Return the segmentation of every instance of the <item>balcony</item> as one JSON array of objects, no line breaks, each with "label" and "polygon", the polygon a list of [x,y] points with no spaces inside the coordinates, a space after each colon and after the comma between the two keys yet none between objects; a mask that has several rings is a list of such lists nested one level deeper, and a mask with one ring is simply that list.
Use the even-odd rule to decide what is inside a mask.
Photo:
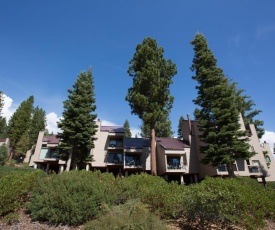
[{"label": "balcony", "polygon": [[142,168],[141,156],[140,155],[136,155],[130,154],[127,153],[125,156],[125,168]]},{"label": "balcony", "polygon": [[261,168],[259,167],[261,166],[253,165],[248,165],[249,173],[256,174],[261,174],[262,172]]},{"label": "balcony", "polygon": [[168,164],[167,166],[167,170],[170,170],[168,171],[173,170],[185,170],[186,169],[186,165],[180,164]]},{"label": "balcony", "polygon": [[112,165],[118,165],[122,164],[123,160],[122,162],[122,153],[108,153],[108,155],[107,164]]}]

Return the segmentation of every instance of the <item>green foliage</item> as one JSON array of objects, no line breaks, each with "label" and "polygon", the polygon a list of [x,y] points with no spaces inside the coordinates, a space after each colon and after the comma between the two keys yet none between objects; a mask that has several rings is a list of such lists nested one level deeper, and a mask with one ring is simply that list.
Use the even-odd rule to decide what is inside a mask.
[{"label": "green foliage", "polygon": [[124,125],[123,125],[125,132],[124,137],[130,138],[132,136],[130,128],[129,122],[126,118]]},{"label": "green foliage", "polygon": [[21,156],[25,156],[27,151],[29,148],[29,137],[28,130],[25,131],[25,132],[20,138],[17,143],[15,147],[15,155],[16,157]]},{"label": "green foliage", "polygon": [[[11,213],[16,211],[24,206],[25,202],[29,201],[29,193],[36,180],[37,177],[44,175],[43,171],[37,170],[28,170],[19,168],[9,167],[4,166],[0,168],[0,195],[1,193],[0,200],[0,216],[5,216]],[[7,219],[11,219],[8,216]]]},{"label": "green foliage", "polygon": [[192,78],[198,82],[198,96],[194,101],[196,105],[200,106],[196,113],[196,117],[199,122],[199,129],[201,132],[201,141],[207,144],[203,146],[202,145],[201,150],[205,155],[203,161],[206,164],[211,164],[212,166],[216,166],[221,163],[226,164],[230,178],[234,176],[233,163],[238,159],[246,159],[254,155],[249,150],[248,138],[246,136],[246,131],[240,130],[239,113],[237,105],[236,84],[230,82],[221,69],[217,67],[217,61],[209,48],[206,40],[204,36],[200,34],[196,34],[195,38],[191,43],[194,47],[195,55],[191,69],[196,74]]},{"label": "green foliage", "polygon": [[[168,115],[169,114],[163,113],[156,122],[155,125],[155,136],[158,137],[172,137],[174,132],[172,131],[171,122]],[[150,138],[151,134],[151,130],[149,125],[144,124],[144,122],[142,122],[142,124],[140,127],[141,131],[140,135],[144,138]]]},{"label": "green foliage", "polygon": [[179,186],[175,183],[167,183],[163,178],[159,177],[154,177],[150,175],[144,173],[139,175],[132,175],[125,179],[121,180],[119,185],[121,193],[120,194],[120,202],[130,199],[140,199],[144,203],[154,212],[160,215],[165,218],[176,217],[180,215],[182,211],[181,199],[184,193],[185,186]]},{"label": "green foliage", "polygon": [[34,98],[33,96],[30,96],[27,100],[22,102],[18,108],[12,116],[9,121],[7,133],[10,139],[10,145],[12,154],[14,154],[14,151],[21,137],[29,130],[33,108]]},{"label": "green foliage", "polygon": [[136,51],[132,60],[129,61],[130,65],[127,73],[133,78],[133,86],[128,91],[126,98],[131,107],[132,113],[137,114],[144,123],[150,125],[151,128],[154,128],[155,122],[164,112],[169,112],[172,107],[173,99],[170,95],[169,87],[172,82],[172,77],[177,73],[176,66],[171,60],[166,60],[163,56],[164,49],[158,47],[156,40],[148,37],[144,39],[142,44],[137,44]]},{"label": "green foliage", "polygon": [[178,131],[177,136],[180,140],[181,139],[183,138],[182,129],[184,118],[183,116],[180,116],[178,126]]},{"label": "green foliage", "polygon": [[58,127],[61,128],[62,132],[59,137],[63,140],[59,146],[59,151],[63,159],[68,159],[68,150],[72,151],[72,157],[73,161],[78,161],[83,162],[87,157],[90,153],[90,149],[94,148],[95,135],[97,130],[97,126],[95,120],[97,116],[96,114],[91,114],[96,110],[94,88],[92,75],[92,71],[90,68],[87,72],[81,72],[73,86],[73,89],[68,90],[69,94],[68,99],[64,103],[64,110],[62,115],[63,119],[58,123]]},{"label": "green foliage", "polygon": [[95,218],[102,210],[104,206],[114,204],[116,201],[117,194],[115,185],[115,179],[112,174],[101,174],[100,172],[74,171],[64,173],[51,175],[49,178],[41,178],[34,188],[29,209],[31,211],[31,215],[34,220],[47,221],[53,224],[64,224],[75,225],[84,223]]},{"label": "green foliage", "polygon": [[254,101],[250,99],[250,96],[245,95],[241,95],[245,90],[242,89],[238,90],[236,88],[237,101],[238,111],[241,113],[244,120],[245,125],[249,124],[250,123],[255,125],[256,131],[259,139],[262,137],[265,131],[261,126],[263,126],[264,122],[261,120],[255,120],[254,117],[258,115],[258,114],[262,112],[261,110],[256,110],[252,107],[256,105]]},{"label": "green foliage", "polygon": [[28,149],[30,149],[36,142],[40,131],[45,130],[46,126],[46,114],[45,110],[42,109],[37,106],[33,109],[33,113],[30,127],[29,134],[29,143]]},{"label": "green foliage", "polygon": [[130,200],[123,204],[111,207],[111,209],[107,210],[105,214],[101,216],[97,219],[90,222],[84,225],[83,230],[114,230],[118,229],[133,230],[141,230],[139,229],[149,230],[156,229],[163,230],[167,229],[165,223],[156,216],[150,212],[148,208],[142,203],[136,200]]},{"label": "green foliage", "polygon": [[0,166],[4,165],[5,163],[8,159],[8,149],[6,145],[4,144],[0,146]]},{"label": "green foliage", "polygon": [[226,179],[214,178],[206,178],[204,181],[197,185],[188,186],[189,192],[185,193],[184,200],[184,216],[190,221],[198,221],[202,224],[210,223],[214,223],[224,227],[235,226],[243,227],[246,229],[256,229],[264,226],[266,218],[274,218],[274,203],[273,201],[275,197],[274,190],[272,194],[270,190],[266,190],[255,180],[247,178]]}]

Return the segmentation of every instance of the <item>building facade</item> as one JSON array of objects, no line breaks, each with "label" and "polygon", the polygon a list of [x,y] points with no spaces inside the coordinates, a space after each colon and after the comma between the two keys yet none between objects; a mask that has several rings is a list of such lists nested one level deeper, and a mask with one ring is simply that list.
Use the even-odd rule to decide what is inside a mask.
[{"label": "building facade", "polygon": [[[200,163],[204,155],[200,151],[200,147],[203,143],[200,142],[199,137],[198,122],[189,119],[183,121],[182,131],[183,135],[183,139],[158,137],[155,139],[157,167],[157,175],[164,177],[168,181],[174,180],[184,184],[196,183],[207,176],[219,176],[224,177],[229,175],[225,165],[221,165],[214,167]],[[112,172],[115,176],[126,177],[129,175],[144,172],[151,173],[150,139],[144,138],[124,138],[124,128],[120,126],[103,126],[100,120],[97,121],[98,129],[96,136],[95,146],[90,153],[93,157],[93,161],[88,162],[81,166],[75,163],[72,164],[71,169],[99,170],[102,172]],[[241,129],[246,130],[249,136],[249,142],[251,149],[257,153],[248,160],[241,159],[236,161],[234,167],[236,176],[244,176],[257,178],[260,181],[265,171],[267,175],[266,181],[275,181],[275,162],[268,144],[260,144],[255,128],[253,124],[245,127],[242,118],[240,118],[241,125]],[[44,131],[40,131],[34,151],[29,151],[25,159],[31,167],[43,169],[48,172],[53,171],[59,173],[65,170],[66,162],[59,159],[57,152],[57,147],[60,141],[55,135],[45,136]]]}]

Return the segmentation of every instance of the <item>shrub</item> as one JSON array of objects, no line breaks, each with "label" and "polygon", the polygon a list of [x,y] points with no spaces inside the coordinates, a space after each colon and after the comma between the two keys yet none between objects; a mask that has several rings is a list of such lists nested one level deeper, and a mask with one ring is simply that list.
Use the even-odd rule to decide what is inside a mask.
[{"label": "shrub", "polygon": [[58,175],[54,174],[46,178],[41,178],[35,187],[33,191],[29,208],[31,215],[34,220],[47,221],[53,224],[64,224],[75,225],[84,223],[92,219],[101,212],[103,207],[111,205],[116,202],[117,193],[114,176],[111,174],[97,172],[77,171],[69,171]]},{"label": "shrub", "polygon": [[247,178],[226,179],[214,178],[206,178],[204,181],[197,185],[192,185],[188,187],[189,192],[185,194],[184,201],[185,216],[192,221],[199,221],[203,223],[207,222],[214,223],[225,226],[234,225],[244,227],[247,229],[256,229],[264,226],[266,217],[270,217],[273,218],[274,212],[274,193],[272,194],[270,190],[266,190],[255,180]]},{"label": "shrub", "polygon": [[162,216],[166,218],[179,216],[183,212],[181,203],[182,197],[184,193],[185,186],[180,186],[176,183],[167,183],[163,178],[159,177],[152,176],[144,173],[145,174],[132,175],[127,178],[121,180],[119,185],[121,193],[121,200],[135,199],[139,199],[148,206],[151,210]]},{"label": "shrub", "polygon": [[116,230],[114,229],[137,230],[141,229],[148,230],[155,229],[162,230],[167,229],[165,223],[159,219],[156,215],[152,214],[144,204],[136,200],[130,200],[123,204],[114,206],[103,215],[97,219],[87,223],[84,225],[83,230]]},{"label": "shrub", "polygon": [[1,167],[2,170],[4,168],[9,170],[9,173],[1,171],[0,175],[0,216],[4,216],[9,214],[17,210],[22,207],[28,200],[30,191],[37,177],[41,176],[43,173],[42,171],[38,170],[27,171],[21,170],[12,171],[12,169],[8,167]]}]

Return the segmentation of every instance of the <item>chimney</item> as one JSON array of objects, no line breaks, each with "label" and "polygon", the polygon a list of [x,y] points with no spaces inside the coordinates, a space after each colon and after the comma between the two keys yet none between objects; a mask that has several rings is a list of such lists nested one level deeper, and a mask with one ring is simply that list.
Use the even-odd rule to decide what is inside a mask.
[{"label": "chimney", "polygon": [[187,114],[188,123],[189,131],[189,135],[192,135],[192,130],[191,123],[190,116],[191,115]]}]

